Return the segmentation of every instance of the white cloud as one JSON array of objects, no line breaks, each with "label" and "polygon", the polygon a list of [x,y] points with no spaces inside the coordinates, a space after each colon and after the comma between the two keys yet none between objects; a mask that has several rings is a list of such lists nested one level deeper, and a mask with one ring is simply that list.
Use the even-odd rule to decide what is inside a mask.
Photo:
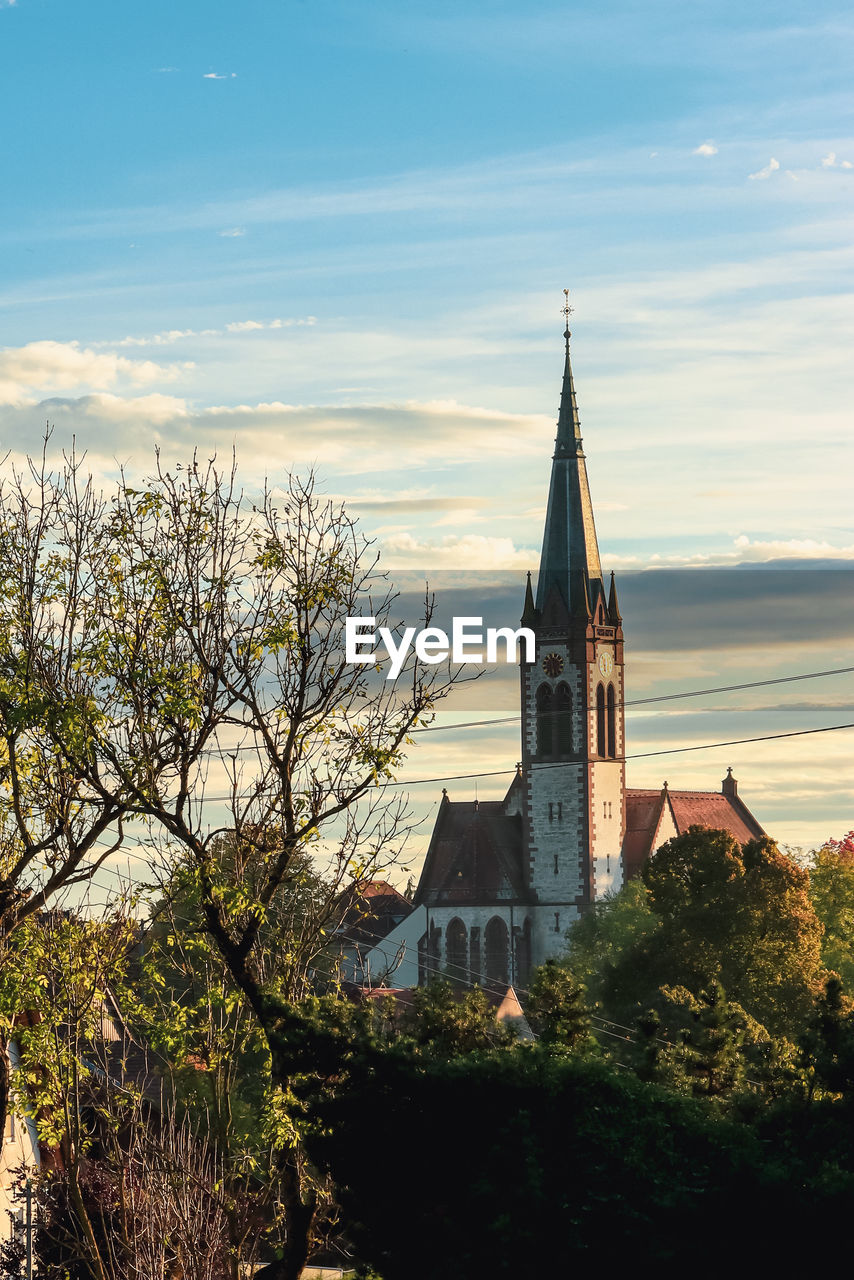
[{"label": "white cloud", "polygon": [[745,535],[738,535],[729,548],[695,553],[681,552],[670,554],[611,554],[607,556],[608,566],[616,569],[724,567],[747,563],[759,565],[773,561],[786,560],[827,561],[854,562],[854,545],[835,545],[825,540],[811,539],[752,539]]},{"label": "white cloud", "polygon": [[265,325],[261,322],[249,320],[238,322],[230,322],[226,327],[228,332],[241,332],[265,329]]},{"label": "white cloud", "polygon": [[210,72],[208,73],[203,73],[203,78],[215,80],[225,80],[231,78],[236,78],[236,73],[222,73]]},{"label": "white cloud", "polygon": [[776,171],[780,169],[780,163],[776,158],[772,157],[767,165],[763,168],[754,173],[748,175],[750,180],[764,180],[768,178]]},{"label": "white cloud", "polygon": [[718,154],[718,147],[710,141],[707,141],[697,147],[693,150],[692,154],[706,157],[710,157]]},{"label": "white cloud", "polygon": [[388,536],[382,543],[382,566],[389,569],[406,568],[454,569],[459,570],[528,569],[538,561],[538,554],[529,549],[517,549],[510,538],[470,534],[462,535],[448,535],[438,540],[419,541],[407,532]]},{"label": "white cloud", "polygon": [[137,361],[109,352],[85,348],[75,341],[64,343],[51,340],[41,340],[16,348],[0,350],[0,401],[9,404],[20,403],[33,393],[70,390],[82,387],[108,387],[123,379],[133,385],[143,385],[161,381],[172,381],[185,370],[195,367],[191,364],[163,366],[149,360]]},{"label": "white cloud", "polygon": [[87,417],[97,419],[107,423],[159,425],[186,417],[188,412],[186,402],[181,398],[156,393],[130,398],[125,398],[109,393],[96,393],[77,402]]},{"label": "white cloud", "polygon": [[245,228],[241,227],[232,227],[220,231],[219,233],[220,237],[231,238],[237,238],[245,236]]},{"label": "white cloud", "polygon": [[832,168],[837,167],[846,169],[850,169],[854,166],[851,161],[847,160],[839,161],[835,152],[831,151],[821,159],[821,164],[823,168]]}]

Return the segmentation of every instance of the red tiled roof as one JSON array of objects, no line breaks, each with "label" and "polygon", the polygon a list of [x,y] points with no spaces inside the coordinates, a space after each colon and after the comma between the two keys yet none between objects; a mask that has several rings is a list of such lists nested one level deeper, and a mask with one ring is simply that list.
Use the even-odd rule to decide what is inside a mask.
[{"label": "red tiled roof", "polygon": [[347,909],[338,932],[342,942],[358,945],[373,946],[375,942],[384,938],[413,910],[412,904],[388,882],[381,880],[374,880],[358,886]]},{"label": "red tiled roof", "polygon": [[766,834],[739,799],[718,793],[670,791],[669,796],[673,815],[680,834],[693,824],[727,831],[741,844]]},{"label": "red tiled roof", "polygon": [[[660,843],[656,838],[663,818],[671,817],[677,833],[681,834],[693,825],[725,830],[740,844],[764,835],[764,831],[737,794],[730,795],[719,792],[626,789],[626,831],[623,847],[624,876],[628,879],[638,874],[643,863]],[[665,811],[665,806],[669,807],[669,816]]]},{"label": "red tiled roof", "polygon": [[374,899],[378,898],[396,900],[407,907],[410,905],[405,897],[388,882],[383,880],[373,880],[359,887],[358,896],[367,899]]},{"label": "red tiled roof", "polygon": [[624,876],[629,879],[637,875],[644,861],[650,854],[662,807],[662,791],[647,791],[635,789],[626,789],[626,828],[623,846],[623,860]]}]

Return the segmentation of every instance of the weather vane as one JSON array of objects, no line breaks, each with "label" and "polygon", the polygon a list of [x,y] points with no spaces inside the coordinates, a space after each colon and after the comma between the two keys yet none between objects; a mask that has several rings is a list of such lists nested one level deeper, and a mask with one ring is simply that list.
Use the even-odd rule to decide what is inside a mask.
[{"label": "weather vane", "polygon": [[574,308],[569,304],[569,289],[564,289],[565,302],[561,312],[565,319],[565,328],[564,335],[566,344],[567,360],[569,356],[569,346],[570,336],[569,321],[570,315],[574,312]]}]

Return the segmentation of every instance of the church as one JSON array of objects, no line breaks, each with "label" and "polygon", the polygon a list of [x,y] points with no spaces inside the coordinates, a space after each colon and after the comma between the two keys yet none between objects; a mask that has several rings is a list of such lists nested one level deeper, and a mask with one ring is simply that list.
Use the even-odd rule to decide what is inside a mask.
[{"label": "church", "polygon": [[444,792],[410,915],[364,956],[363,978],[375,984],[384,972],[395,986],[420,985],[439,973],[498,989],[525,985],[531,968],[562,952],[567,929],[602,896],[639,872],[645,858],[669,839],[694,825],[726,829],[740,843],[765,834],[740,797],[731,769],[717,792],[633,789],[626,786],[624,702],[626,659],[623,626],[614,574],[606,581],[601,567],[571,364],[567,306],[564,372],[539,573],[534,594],[529,573],[521,621],[536,637],[534,660],[520,665],[521,761],[503,801],[453,801]]}]

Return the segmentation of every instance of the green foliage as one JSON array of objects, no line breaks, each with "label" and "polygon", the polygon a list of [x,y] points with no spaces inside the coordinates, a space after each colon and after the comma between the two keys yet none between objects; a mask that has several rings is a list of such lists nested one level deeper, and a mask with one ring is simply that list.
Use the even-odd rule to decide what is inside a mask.
[{"label": "green foliage", "polygon": [[845,992],[854,996],[854,831],[838,841],[832,840],[815,853],[809,872],[809,893],[813,908],[823,928],[821,950],[823,965],[840,976]]},{"label": "green foliage", "polygon": [[714,1098],[729,1094],[743,1086],[745,1075],[745,1061],[743,1052],[745,1037],[745,1020],[741,1010],[728,1004],[722,986],[714,983],[708,992],[702,992],[692,1011],[691,1023],[683,1033],[683,1049],[681,1064],[691,1090],[696,1096]]},{"label": "green foliage", "polygon": [[463,992],[458,986],[442,979],[437,979],[412,991],[412,1006],[401,1017],[398,1024],[398,1033],[405,1042],[413,1047],[419,1055],[432,1058],[446,1058],[510,1045],[517,1039],[513,1028],[496,1020],[496,1007],[479,986]]},{"label": "green foliage", "polygon": [[812,1087],[810,1091],[839,1096],[854,1097],[854,1012],[851,1007],[851,1002],[844,997],[841,982],[836,976],[830,976],[816,1001],[813,1016],[800,1040],[802,1062],[809,1072]]},{"label": "green foliage", "polygon": [[629,952],[655,931],[658,926],[658,919],[649,904],[647,892],[642,880],[630,880],[617,893],[610,892],[571,927],[568,933],[567,964],[586,991],[593,1005],[600,1001],[611,970],[620,957]]},{"label": "green foliage", "polygon": [[683,986],[696,996],[719,983],[736,1003],[773,1034],[796,1035],[807,1019],[821,977],[820,926],[808,898],[808,876],[766,838],[739,846],[727,832],[692,827],[663,846],[645,865],[642,877],[657,925],[621,950],[604,969],[600,988],[603,1005],[626,1017],[655,1002],[658,989],[665,985]]},{"label": "green foliage", "polygon": [[529,1021],[541,1044],[556,1049],[575,1050],[590,1043],[590,1018],[585,1002],[583,990],[571,971],[551,958],[534,970],[530,983],[525,1009]]},{"label": "green foliage", "polygon": [[[674,1095],[583,1057],[551,1054],[521,1046],[501,1052],[449,1060],[374,1056],[353,1067],[332,1095],[318,1099],[309,1150],[336,1178],[356,1252],[386,1280],[441,1280],[446,1274],[513,1277],[552,1273],[558,1258],[563,1269],[582,1263],[604,1274],[639,1264],[683,1268],[702,1242],[703,1270],[731,1265],[733,1238],[744,1265],[782,1261],[785,1250],[778,1228],[805,1198],[821,1206],[820,1169],[790,1171],[744,1127],[708,1113],[707,1103]],[[401,1156],[406,1155],[406,1177],[393,1176]],[[726,1232],[709,1232],[708,1223],[726,1222]]]}]

